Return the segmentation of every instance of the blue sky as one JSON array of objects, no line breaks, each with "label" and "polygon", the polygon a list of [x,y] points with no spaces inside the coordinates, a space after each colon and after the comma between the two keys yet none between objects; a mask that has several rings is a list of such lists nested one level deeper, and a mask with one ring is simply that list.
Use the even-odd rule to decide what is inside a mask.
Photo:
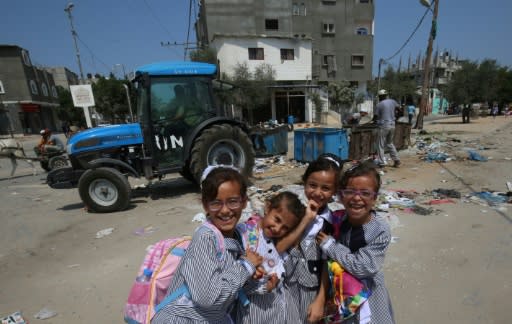
[{"label": "blue sky", "polygon": [[[183,59],[183,46],[161,46],[161,42],[185,42],[187,35],[189,0],[75,0],[72,12],[75,29],[80,39],[78,43],[84,73],[108,73],[113,70],[119,77],[122,72],[122,64],[128,73],[140,65],[160,60]],[[486,58],[496,59],[500,65],[512,67],[512,0],[439,0],[438,35],[433,49],[448,50],[462,58],[481,61]],[[78,66],[68,18],[64,10],[69,0],[17,0],[13,1],[3,1],[0,16],[0,44],[17,45],[29,50],[33,62],[45,66],[65,66],[78,73]],[[378,59],[391,57],[402,45],[413,31],[426,9],[417,0],[374,0],[376,4],[374,48],[374,74],[376,74]],[[396,69],[400,56],[406,65],[410,54],[415,59],[420,52],[424,55],[427,46],[431,17],[430,12],[421,26],[406,47],[390,62]],[[190,39],[195,41],[195,31],[190,29]]]}]

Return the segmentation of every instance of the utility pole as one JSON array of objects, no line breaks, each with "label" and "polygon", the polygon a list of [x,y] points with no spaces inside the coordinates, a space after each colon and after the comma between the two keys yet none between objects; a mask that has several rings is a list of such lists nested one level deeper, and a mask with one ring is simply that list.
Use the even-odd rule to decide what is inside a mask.
[{"label": "utility pole", "polygon": [[71,27],[71,32],[74,40],[74,44],[76,52],[77,60],[80,72],[80,84],[83,84],[85,80],[81,63],[80,56],[79,48],[77,43],[77,39],[76,38],[77,34],[74,28],[72,16],[71,11],[74,6],[74,4],[70,2],[63,11],[67,12]]},{"label": "utility pole", "polygon": [[[438,14],[439,0],[434,0],[434,9],[433,13],[431,29],[428,43],[427,52],[425,60],[424,69],[423,83],[421,95],[420,107],[416,123],[414,128],[419,129],[423,129],[423,118],[426,112],[428,103],[428,98],[429,94],[427,92],[429,84],[430,78],[429,74],[431,57],[433,48],[433,42],[436,36],[437,30],[437,18]],[[430,2],[423,0],[419,0],[422,4],[428,6],[430,9]]]},{"label": "utility pole", "polygon": [[380,90],[381,76],[381,67],[383,63],[385,63],[384,59],[380,58],[382,59],[379,59],[378,70],[377,88],[377,96],[379,91]]}]

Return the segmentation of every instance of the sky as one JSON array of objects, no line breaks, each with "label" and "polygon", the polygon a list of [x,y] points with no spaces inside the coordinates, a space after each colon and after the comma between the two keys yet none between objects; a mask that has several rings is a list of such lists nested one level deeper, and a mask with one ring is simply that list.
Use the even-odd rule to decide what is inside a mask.
[{"label": "sky", "polygon": [[[162,46],[160,42],[185,43],[189,34],[189,41],[195,41],[194,20],[198,13],[193,8],[191,26],[189,31],[189,0],[74,0],[72,11],[74,28],[78,36],[78,45],[84,74],[93,73],[107,74],[112,72],[120,78],[124,68],[127,73],[142,65],[163,60],[182,60],[184,56],[184,46]],[[494,59],[502,66],[512,67],[512,0],[440,0],[437,37],[434,43],[434,51],[448,51],[462,59],[481,61],[487,58]],[[18,45],[28,50],[33,63],[43,66],[65,66],[79,75],[76,52],[71,32],[70,20],[65,10],[69,0],[2,0],[0,15],[0,44]],[[375,25],[373,75],[377,75],[378,59],[389,59],[398,51],[410,36],[427,9],[416,0],[375,0]],[[429,12],[409,43],[389,62],[396,70],[401,56],[404,67],[409,57],[416,58],[420,52],[425,55],[432,16]]]}]

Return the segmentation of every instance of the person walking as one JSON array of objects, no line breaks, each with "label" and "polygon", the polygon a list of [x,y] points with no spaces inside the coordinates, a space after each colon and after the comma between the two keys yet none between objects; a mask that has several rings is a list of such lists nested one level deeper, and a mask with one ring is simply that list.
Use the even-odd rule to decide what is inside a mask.
[{"label": "person walking", "polygon": [[412,120],[415,115],[416,111],[416,108],[413,103],[410,103],[407,108],[408,116],[408,120],[410,125],[412,125]]},{"label": "person walking", "polygon": [[394,100],[389,98],[386,90],[382,89],[378,91],[379,103],[377,104],[374,118],[378,126],[378,157],[376,163],[380,168],[386,165],[385,158],[385,148],[389,149],[391,158],[394,162],[392,167],[400,167],[401,162],[394,144],[395,122],[395,109],[400,105]]}]

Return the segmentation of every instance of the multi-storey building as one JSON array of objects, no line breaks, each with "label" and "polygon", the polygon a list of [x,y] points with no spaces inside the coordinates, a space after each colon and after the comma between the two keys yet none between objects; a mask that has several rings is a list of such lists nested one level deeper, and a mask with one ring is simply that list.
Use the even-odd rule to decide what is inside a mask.
[{"label": "multi-storey building", "polygon": [[1,108],[0,113],[0,134],[7,134],[11,132],[16,134],[29,133],[37,133],[43,128],[57,129],[58,120],[55,111],[55,107],[58,107],[58,96],[54,80],[52,74],[41,68],[34,66],[31,61],[28,51],[16,45],[0,45],[0,103]]},{"label": "multi-storey building", "polygon": [[272,89],[272,103],[271,116],[261,115],[262,119],[266,117],[282,120],[290,114],[301,120],[312,121],[313,112],[310,94],[331,81],[348,81],[362,92],[366,91],[366,82],[371,79],[373,55],[374,11],[373,0],[201,0],[199,17],[196,24],[197,39],[201,46],[208,46],[216,50],[220,73],[231,74],[236,64],[247,64],[250,70],[262,63],[270,64],[275,72],[275,79],[279,84]]},{"label": "multi-storey building", "polygon": [[79,83],[79,79],[76,73],[72,72],[68,68],[64,67],[47,67],[46,70],[47,71],[53,75],[55,83],[56,86],[60,86],[67,90],[71,89],[70,88],[70,85],[78,85]]}]

